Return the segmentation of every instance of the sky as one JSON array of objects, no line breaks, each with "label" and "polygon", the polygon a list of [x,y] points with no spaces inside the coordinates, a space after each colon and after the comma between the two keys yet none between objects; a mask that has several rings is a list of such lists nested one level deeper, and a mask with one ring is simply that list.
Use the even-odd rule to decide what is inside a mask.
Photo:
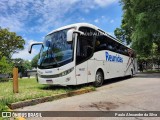
[{"label": "sky", "polygon": [[0,26],[3,28],[9,28],[10,31],[15,32],[19,35],[23,37],[24,40],[25,38],[25,43],[24,50],[18,52],[18,53],[14,54],[12,58],[21,58],[27,60],[32,60],[32,59],[35,55],[39,53],[40,49],[40,47],[33,47],[32,51],[32,55],[28,53],[28,47],[31,42],[37,42],[35,41],[42,42],[46,34],[53,30],[63,26],[75,23],[83,22],[92,24],[98,26],[98,27],[112,35],[114,35],[114,32],[115,28],[120,27],[122,18],[122,6],[120,5],[119,0],[0,0]]}]

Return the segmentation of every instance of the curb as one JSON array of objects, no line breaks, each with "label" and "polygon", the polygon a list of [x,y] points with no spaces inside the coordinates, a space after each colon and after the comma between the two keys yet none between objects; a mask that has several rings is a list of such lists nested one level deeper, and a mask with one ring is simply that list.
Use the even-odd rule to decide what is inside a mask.
[{"label": "curb", "polygon": [[30,100],[23,101],[14,103],[8,104],[8,107],[13,110],[14,109],[20,108],[28,106],[36,105],[37,104],[51,101],[60,99],[73,96],[82,94],[87,93],[92,91],[96,91],[95,90],[94,88],[86,88],[88,89],[84,89],[72,91],[67,93],[59,94],[57,95],[44,97]]}]

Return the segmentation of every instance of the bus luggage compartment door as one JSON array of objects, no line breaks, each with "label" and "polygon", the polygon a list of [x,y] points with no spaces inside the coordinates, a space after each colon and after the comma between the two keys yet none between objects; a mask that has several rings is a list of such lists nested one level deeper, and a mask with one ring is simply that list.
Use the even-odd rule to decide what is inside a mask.
[{"label": "bus luggage compartment door", "polygon": [[76,74],[77,84],[80,84],[87,83],[87,61],[84,62],[76,66]]}]

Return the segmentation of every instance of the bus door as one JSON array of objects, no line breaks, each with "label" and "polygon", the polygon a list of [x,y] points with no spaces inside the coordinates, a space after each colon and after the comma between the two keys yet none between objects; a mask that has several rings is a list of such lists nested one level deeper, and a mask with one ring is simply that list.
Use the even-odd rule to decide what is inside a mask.
[{"label": "bus door", "polygon": [[86,57],[87,59],[87,54],[85,46],[86,46],[86,42],[83,36],[78,36],[77,42],[76,53],[76,74],[77,84],[80,84],[87,83],[87,62]]},{"label": "bus door", "polygon": [[76,66],[76,76],[77,84],[80,84],[87,83],[87,61],[84,62]]},{"label": "bus door", "polygon": [[[93,72],[94,68],[91,68],[93,66],[94,62],[94,61],[89,59],[92,57],[93,53],[93,39],[90,39],[93,37],[87,36],[83,36],[79,35],[77,41],[77,45],[76,49],[77,47],[76,54],[76,74],[77,84],[88,83],[88,80],[89,79],[92,80],[90,79],[95,80],[89,77],[88,79],[88,76],[88,75],[91,76],[93,76]],[[89,67],[89,71],[88,72],[88,67]],[[90,67],[88,66],[92,66]]]},{"label": "bus door", "polygon": [[95,81],[95,68],[94,70],[95,66],[95,60],[94,59],[90,59],[76,66],[76,74],[77,84],[87,83]]}]

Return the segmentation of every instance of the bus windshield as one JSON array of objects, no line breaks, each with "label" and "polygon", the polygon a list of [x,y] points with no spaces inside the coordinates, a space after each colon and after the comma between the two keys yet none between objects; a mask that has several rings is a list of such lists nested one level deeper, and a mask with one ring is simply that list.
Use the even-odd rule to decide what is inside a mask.
[{"label": "bus windshield", "polygon": [[68,63],[72,61],[73,61],[73,52],[74,46],[73,42],[69,43],[67,41],[67,31],[70,29],[66,29],[64,30],[60,30],[62,31],[55,32],[46,36],[44,42],[44,43],[41,49],[40,54],[40,59],[38,61],[38,68],[45,69],[50,68],[54,68],[59,67]]}]

